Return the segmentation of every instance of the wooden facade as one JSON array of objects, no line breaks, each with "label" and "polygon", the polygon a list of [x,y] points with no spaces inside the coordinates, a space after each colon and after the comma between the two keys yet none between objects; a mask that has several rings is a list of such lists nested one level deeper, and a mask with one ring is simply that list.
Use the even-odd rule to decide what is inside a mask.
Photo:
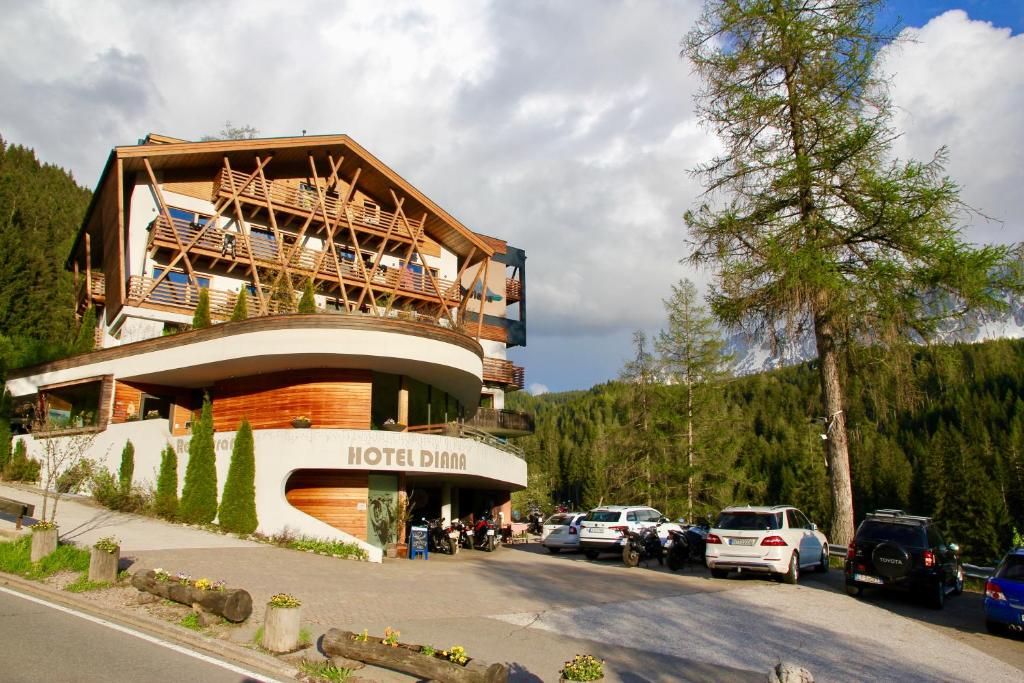
[{"label": "wooden facade", "polygon": [[296,508],[334,527],[365,541],[367,537],[368,479],[367,472],[351,472],[339,470],[310,470],[298,470],[290,476],[285,486],[285,494],[289,503]]},{"label": "wooden facade", "polygon": [[372,372],[365,370],[337,369],[308,369],[224,380],[216,383],[212,391],[213,414],[215,430],[232,431],[237,429],[244,416],[254,429],[272,429],[291,428],[292,418],[307,417],[311,419],[313,428],[351,429],[369,429],[371,422],[371,404]]}]

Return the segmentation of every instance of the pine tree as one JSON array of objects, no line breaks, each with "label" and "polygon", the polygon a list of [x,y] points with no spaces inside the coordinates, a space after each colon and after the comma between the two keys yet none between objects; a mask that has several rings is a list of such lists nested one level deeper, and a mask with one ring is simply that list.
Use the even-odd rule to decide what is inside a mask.
[{"label": "pine tree", "polygon": [[212,323],[211,318],[209,292],[207,288],[203,287],[199,291],[198,300],[194,314],[192,325],[193,329],[201,329],[210,327]]},{"label": "pine tree", "polygon": [[215,453],[213,430],[212,408],[208,396],[205,396],[200,419],[194,423],[189,449],[189,455],[179,508],[179,515],[184,521],[192,523],[210,523],[217,515],[217,487]]},{"label": "pine tree", "polygon": [[122,450],[119,472],[119,483],[121,491],[127,493],[131,490],[134,467],[134,446],[129,439]]},{"label": "pine tree", "polygon": [[168,444],[162,453],[155,497],[155,506],[157,514],[167,519],[172,519],[176,517],[178,509],[178,499],[177,490],[178,486],[177,463],[177,455],[173,446]]},{"label": "pine tree", "polygon": [[243,419],[236,436],[218,515],[218,521],[221,529],[241,534],[249,534],[256,530],[258,523],[255,504],[255,464],[253,435],[251,427],[247,420]]},{"label": "pine tree", "polygon": [[232,322],[245,320],[248,318],[247,293],[244,287],[238,293],[230,319]]},{"label": "pine tree", "polygon": [[298,305],[298,313],[306,314],[317,313],[314,288],[312,279],[306,281],[301,298]]},{"label": "pine tree", "polygon": [[94,307],[89,306],[84,313],[76,336],[72,346],[72,353],[76,354],[86,353],[95,350],[95,334],[98,323],[96,313]]},{"label": "pine tree", "polygon": [[999,307],[1001,290],[1021,288],[1019,271],[1007,247],[974,248],[963,240],[955,217],[960,208],[958,185],[944,175],[945,149],[928,163],[892,161],[891,102],[874,62],[887,37],[878,34],[875,16],[882,0],[809,0],[802,2],[733,0],[710,2],[698,26],[686,37],[684,51],[706,84],[696,103],[701,117],[723,140],[725,153],[697,169],[715,199],[684,216],[693,240],[690,262],[715,267],[718,279],[711,296],[712,311],[727,325],[752,327],[774,337],[780,328],[814,330],[822,398],[830,429],[826,445],[833,507],[830,539],[842,545],[852,540],[854,525],[844,384],[839,361],[849,339],[898,340],[910,332],[928,333],[940,318],[974,306]]}]

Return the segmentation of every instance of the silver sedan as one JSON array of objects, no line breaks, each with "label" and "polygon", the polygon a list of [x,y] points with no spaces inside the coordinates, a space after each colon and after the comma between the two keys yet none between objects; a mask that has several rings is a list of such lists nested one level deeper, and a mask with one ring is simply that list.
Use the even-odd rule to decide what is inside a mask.
[{"label": "silver sedan", "polygon": [[556,513],[543,522],[541,544],[550,551],[553,555],[563,550],[577,550],[579,546],[579,535],[580,523],[587,513],[578,512]]}]

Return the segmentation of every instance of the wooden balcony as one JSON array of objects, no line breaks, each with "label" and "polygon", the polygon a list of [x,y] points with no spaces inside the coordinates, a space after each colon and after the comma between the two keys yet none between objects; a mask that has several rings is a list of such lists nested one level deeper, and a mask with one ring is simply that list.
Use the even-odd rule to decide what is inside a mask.
[{"label": "wooden balcony", "polygon": [[[143,296],[156,279],[151,277],[131,276],[129,280],[127,291],[127,304],[133,306],[143,306],[183,313],[193,313],[198,301],[198,293],[191,284],[171,282],[165,279],[149,295]],[[225,319],[229,317],[234,307],[238,293],[221,290],[208,289],[210,303],[211,317],[215,319]],[[247,303],[250,311],[258,310],[258,302],[253,295],[247,294],[248,299]],[[277,309],[276,302],[271,301],[271,309]]]},{"label": "wooden balcony", "polygon": [[506,302],[510,304],[519,302],[522,298],[522,288],[520,280],[511,278],[506,278]]},{"label": "wooden balcony", "polygon": [[483,360],[483,378],[485,382],[503,385],[509,390],[522,390],[524,385],[524,368],[513,365],[511,361],[486,357]]},{"label": "wooden balcony", "polygon": [[[309,189],[298,188],[279,182],[263,180],[257,177],[239,194],[239,200],[265,207],[269,204],[275,210],[306,218],[312,213],[312,220],[318,226],[323,225],[323,210],[319,204],[318,191]],[[395,214],[376,207],[371,209],[361,205],[349,204],[344,207],[344,215],[355,229],[383,238],[408,244],[412,242],[401,219],[389,236],[388,227],[395,219]],[[221,172],[215,187],[216,193],[223,197],[230,197],[234,188],[240,188],[245,184],[248,174],[236,171],[230,172],[225,168]],[[342,200],[335,193],[324,193],[324,204],[328,220],[335,222],[342,211]],[[415,232],[421,229],[421,222],[406,216],[410,227]]]},{"label": "wooden balcony", "polygon": [[105,276],[103,272],[99,271],[93,271],[82,275],[76,291],[76,302],[79,310],[84,310],[88,305],[88,301],[91,300],[93,305],[105,303]]},{"label": "wooden balcony", "polygon": [[534,415],[519,411],[479,408],[471,419],[465,420],[465,424],[488,433],[499,436],[519,436],[533,434],[535,430]]},{"label": "wooden balcony", "polygon": [[[259,268],[280,269],[282,247],[276,240],[250,234],[247,246],[239,233],[224,230],[216,226],[209,226],[191,248],[188,254],[209,258],[211,265],[220,261],[227,262],[229,273],[236,265],[253,263]],[[439,301],[447,294],[447,300],[453,305],[461,301],[461,289],[451,281],[435,277],[439,293],[428,274],[381,267],[376,272],[371,282],[376,297],[395,290],[400,295],[408,295]],[[288,264],[290,270],[301,275],[329,281],[339,281],[339,276],[333,257],[318,250],[300,247],[295,249]],[[187,245],[194,240],[203,227],[180,219],[172,219],[171,224],[161,215],[154,221],[150,237],[150,247],[178,250],[178,240]],[[365,286],[365,275],[369,275],[370,267],[364,264],[363,258],[348,260],[340,256],[347,247],[336,244],[341,270],[341,279],[347,284],[359,287]],[[293,247],[287,244],[283,250],[286,255]],[[225,247],[228,241],[233,242],[233,250]],[[362,254],[361,257],[372,258],[376,254]]]}]

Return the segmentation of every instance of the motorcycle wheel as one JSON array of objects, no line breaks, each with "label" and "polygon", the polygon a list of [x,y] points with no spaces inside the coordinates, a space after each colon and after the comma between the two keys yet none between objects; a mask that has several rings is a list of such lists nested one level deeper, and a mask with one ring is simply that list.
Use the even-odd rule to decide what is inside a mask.
[{"label": "motorcycle wheel", "polygon": [[627,545],[624,547],[622,555],[623,561],[626,566],[632,568],[638,566],[640,558],[640,553]]},{"label": "motorcycle wheel", "polygon": [[670,552],[668,558],[667,563],[670,570],[674,571],[678,571],[682,565],[679,559],[675,553]]},{"label": "motorcycle wheel", "polygon": [[495,537],[490,535],[487,540],[486,547],[486,552],[493,552],[496,546]]}]

